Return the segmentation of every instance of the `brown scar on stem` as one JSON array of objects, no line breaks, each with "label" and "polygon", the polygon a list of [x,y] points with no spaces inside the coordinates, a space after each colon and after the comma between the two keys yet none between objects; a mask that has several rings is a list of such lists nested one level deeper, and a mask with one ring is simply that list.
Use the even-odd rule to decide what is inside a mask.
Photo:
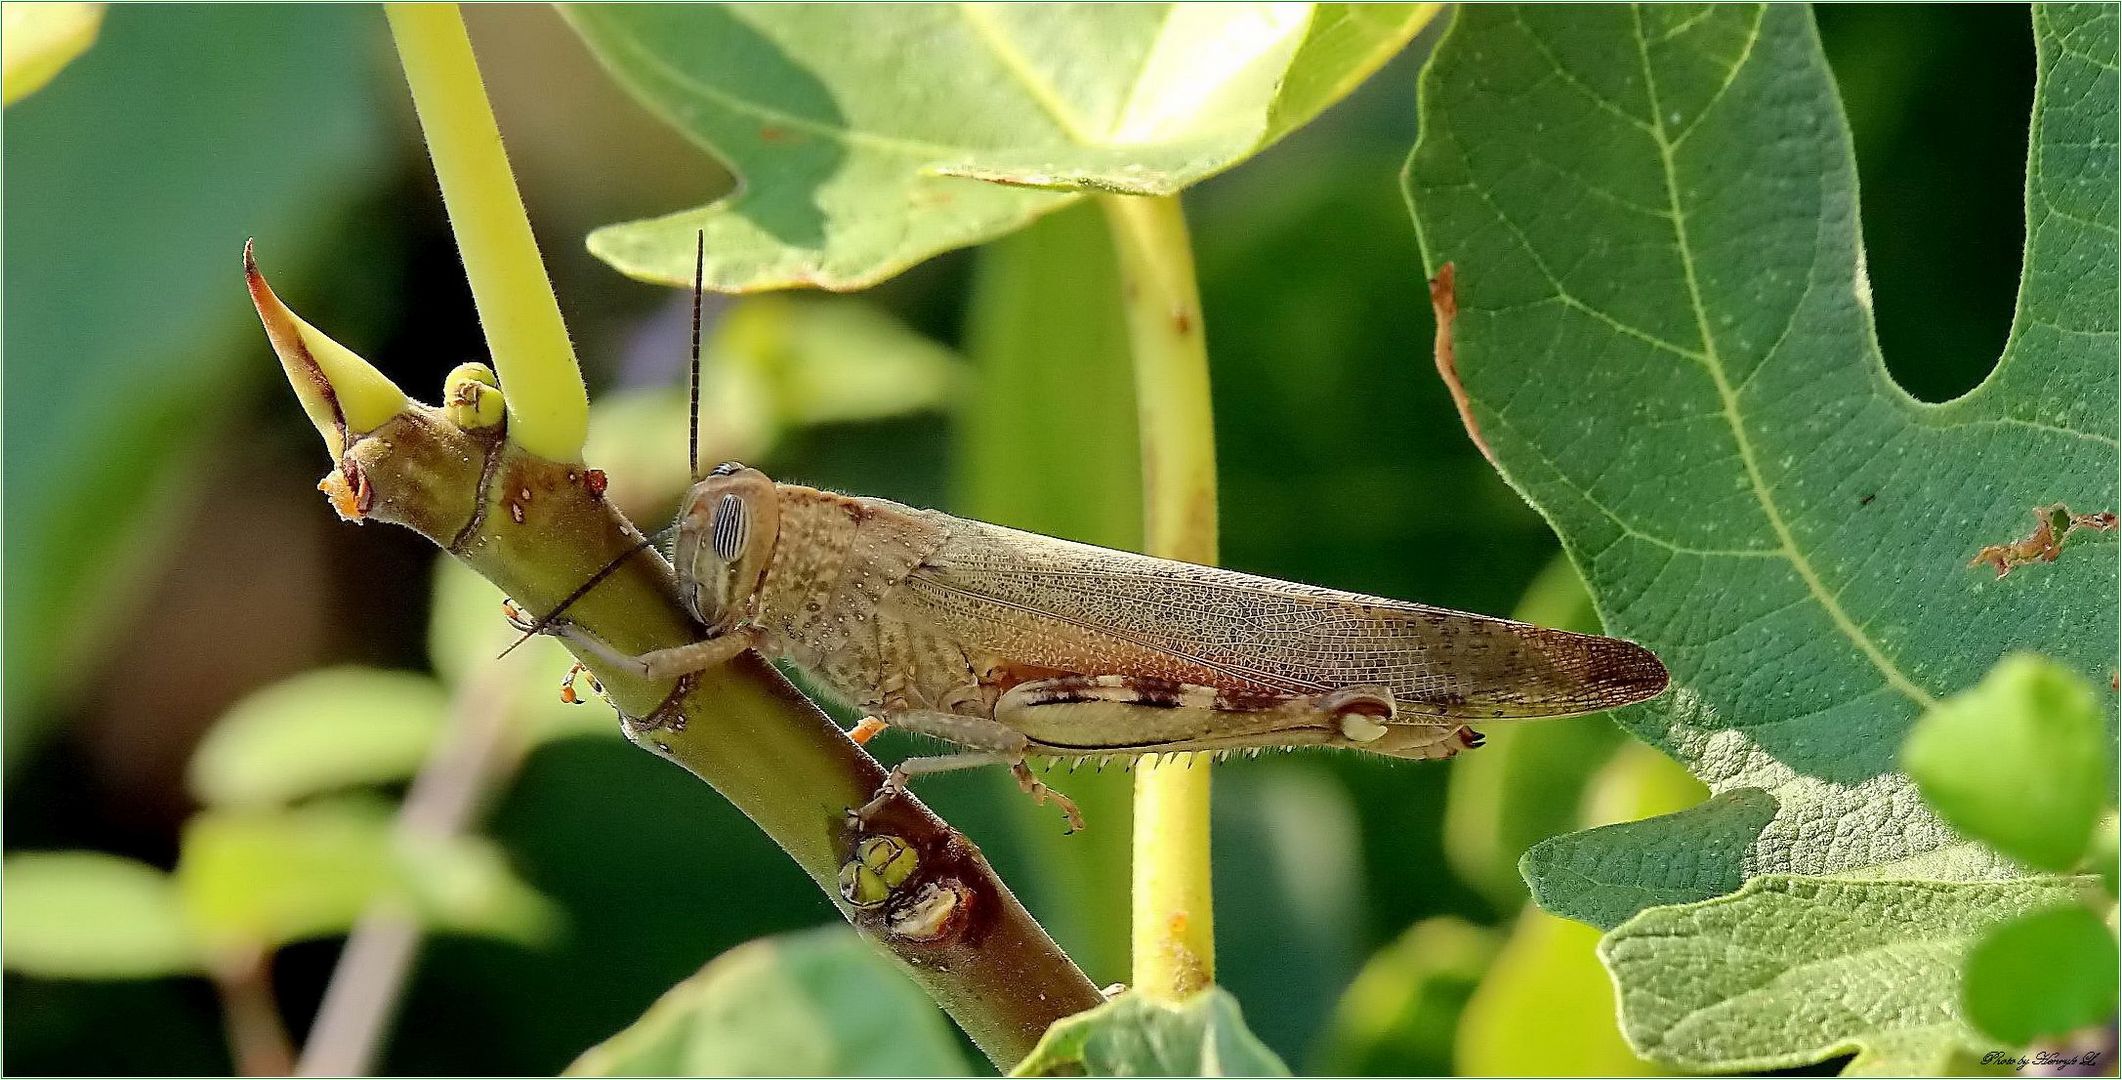
[{"label": "brown scar on stem", "polygon": [[1457,373],[1453,336],[1453,326],[1457,313],[1454,264],[1447,262],[1441,266],[1429,285],[1436,326],[1434,353],[1436,367],[1448,390],[1470,439],[1490,463],[1501,468],[1494,454],[1482,436],[1472,411],[1470,399]]},{"label": "brown scar on stem", "polygon": [[342,520],[353,522],[362,521],[373,504],[374,490],[364,483],[359,469],[348,460],[340,469],[336,469],[318,483],[317,489],[326,494],[331,505]]},{"label": "brown scar on stem", "polygon": [[2059,557],[2064,543],[2070,535],[2080,530],[2107,532],[2117,528],[2117,515],[2111,511],[2073,515],[2065,504],[2059,503],[2034,509],[2037,526],[2025,537],[2002,544],[1986,546],[1969,562],[1968,566],[1989,565],[1995,568],[1997,578],[2002,578],[2015,568],[2037,562],[2053,562]]}]

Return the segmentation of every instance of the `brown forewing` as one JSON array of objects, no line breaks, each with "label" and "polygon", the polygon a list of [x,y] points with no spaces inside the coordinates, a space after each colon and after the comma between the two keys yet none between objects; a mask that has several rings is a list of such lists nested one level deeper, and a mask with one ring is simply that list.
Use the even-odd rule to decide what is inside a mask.
[{"label": "brown forewing", "polygon": [[904,584],[909,609],[945,635],[1011,663],[1088,674],[1144,675],[1236,690],[1313,694],[1364,684],[1387,685],[1407,713],[1464,719],[1533,718],[1594,712],[1647,699],[1664,690],[1667,671],[1648,650],[1623,640],[1551,630],[1512,621],[1343,592],[1084,545],[938,514],[948,522],[949,537]]}]

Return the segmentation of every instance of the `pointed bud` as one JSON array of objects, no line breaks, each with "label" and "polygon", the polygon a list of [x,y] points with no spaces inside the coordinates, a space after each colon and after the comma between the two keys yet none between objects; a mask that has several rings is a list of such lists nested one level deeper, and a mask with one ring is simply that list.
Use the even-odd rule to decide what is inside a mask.
[{"label": "pointed bud", "polygon": [[343,456],[348,437],[362,435],[377,428],[407,408],[411,401],[394,383],[364,360],[300,319],[279,300],[256,267],[249,241],[243,254],[248,288],[271,343],[308,416],[325,439],[335,461]]}]

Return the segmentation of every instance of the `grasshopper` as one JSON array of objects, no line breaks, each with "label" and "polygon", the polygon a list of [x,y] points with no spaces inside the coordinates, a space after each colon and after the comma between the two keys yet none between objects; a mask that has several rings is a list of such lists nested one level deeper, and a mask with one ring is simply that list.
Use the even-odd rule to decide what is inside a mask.
[{"label": "grasshopper", "polygon": [[[717,666],[749,648],[792,663],[867,717],[858,739],[888,727],[941,738],[963,751],[903,761],[867,805],[851,811],[858,825],[921,774],[992,764],[1007,765],[1027,793],[1060,806],[1074,830],[1083,824],[1074,805],[1034,776],[1026,762],[1324,746],[1410,759],[1443,759],[1483,742],[1467,722],[1565,716],[1605,710],[1655,697],[1668,685],[1667,670],[1651,652],[1634,643],[1079,544],[891,502],[773,481],[758,470],[729,461],[702,475],[696,459],[693,483],[678,513],[672,557],[682,604],[705,630],[695,643],[632,656],[560,617],[567,604],[537,621],[514,615],[519,630],[556,634],[584,653],[657,679]],[[693,389],[698,394],[698,295],[696,290]]]}]

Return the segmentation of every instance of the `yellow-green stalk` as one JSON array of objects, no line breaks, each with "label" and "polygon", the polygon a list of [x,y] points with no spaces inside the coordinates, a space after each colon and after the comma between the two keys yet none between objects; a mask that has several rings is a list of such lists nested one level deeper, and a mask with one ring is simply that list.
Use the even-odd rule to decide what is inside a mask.
[{"label": "yellow-green stalk", "polygon": [[[1217,562],[1217,508],[1214,445],[1207,355],[1190,241],[1179,199],[1106,196],[1101,199],[1115,241],[1134,363],[1144,481],[1146,553],[1207,565]],[[1210,852],[1210,766],[1205,759],[1176,758],[1163,766],[1145,758],[1137,771],[1133,855],[1133,990],[1162,1000],[1179,1001],[1215,981]]]},{"label": "yellow-green stalk", "polygon": [[556,462],[578,462],[587,428],[588,402],[578,363],[513,178],[459,8],[454,4],[386,4],[387,16],[455,234],[484,331],[504,390],[511,438],[532,453]]}]

